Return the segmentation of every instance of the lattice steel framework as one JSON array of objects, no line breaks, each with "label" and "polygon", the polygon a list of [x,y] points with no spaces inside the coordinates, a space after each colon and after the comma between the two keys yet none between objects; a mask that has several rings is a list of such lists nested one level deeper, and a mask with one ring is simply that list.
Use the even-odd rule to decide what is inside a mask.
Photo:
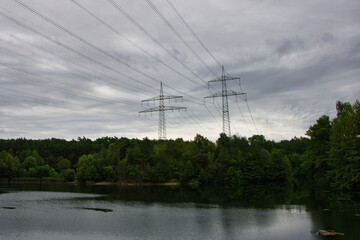
[{"label": "lattice steel framework", "polygon": [[217,82],[221,82],[222,86],[222,90],[221,93],[215,93],[209,96],[204,97],[204,99],[208,98],[212,98],[221,97],[222,99],[222,113],[223,127],[223,131],[221,131],[230,137],[231,137],[230,118],[228,99],[229,96],[244,96],[246,99],[246,93],[241,92],[229,91],[228,92],[227,85],[227,81],[232,80],[238,80],[240,85],[240,78],[236,77],[232,77],[225,74],[224,66],[222,66],[222,74],[220,78],[215,79],[208,82],[208,86],[210,89],[210,84],[213,83]]},{"label": "lattice steel framework", "polygon": [[141,104],[145,103],[143,102],[159,101],[159,106],[157,107],[151,108],[144,110],[140,111],[139,113],[145,113],[159,112],[159,120],[158,135],[158,139],[161,140],[166,140],[166,124],[165,111],[173,110],[186,110],[186,107],[169,106],[165,106],[165,100],[180,99],[182,100],[183,98],[182,96],[168,95],[164,95],[163,90],[162,81],[160,84],[160,95],[147,99],[141,101]]}]

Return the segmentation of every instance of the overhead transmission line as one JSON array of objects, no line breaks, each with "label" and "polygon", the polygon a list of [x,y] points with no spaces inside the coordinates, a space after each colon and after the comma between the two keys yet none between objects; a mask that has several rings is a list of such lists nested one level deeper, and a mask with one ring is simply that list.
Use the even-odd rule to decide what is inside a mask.
[{"label": "overhead transmission line", "polygon": [[[53,88],[58,89],[71,95],[73,95],[79,97],[79,95],[93,100],[98,101],[100,100],[105,102],[109,102],[111,103],[116,102],[128,105],[137,105],[137,103],[133,102],[116,99],[112,99],[101,97],[96,97],[96,98],[92,95],[79,92],[78,91],[75,93],[66,88],[60,87],[59,85],[55,85],[51,84],[48,83],[47,85]],[[25,70],[19,69],[9,65],[2,63],[0,63],[0,65],[4,66],[10,69],[12,69],[19,72],[23,74],[26,74],[32,76],[33,79],[41,80],[47,82],[48,82],[47,78],[46,80],[38,77],[35,77],[34,74],[29,72]],[[31,84],[35,84],[37,83],[29,82]],[[23,79],[27,79],[29,78],[25,78]]]},{"label": "overhead transmission line", "polygon": [[[214,56],[200,39],[190,26],[184,19],[174,6],[169,0],[165,0],[170,7],[175,13],[178,17],[188,29],[192,34],[198,41],[200,44],[208,53],[221,69],[222,67],[222,66],[219,62]],[[251,112],[247,99],[245,99],[245,102],[246,104],[250,115],[255,128],[258,134],[259,134],[259,132],[256,125]],[[243,91],[240,84],[241,93]],[[227,72],[224,73],[228,74]],[[147,1],[149,0],[145,0]]]},{"label": "overhead transmission line", "polygon": [[[110,98],[99,97],[95,98],[91,95],[83,93],[82,93],[78,91],[78,94],[81,95],[88,97],[86,98],[91,98],[94,100],[99,99],[104,101],[111,102],[113,101],[125,104],[127,104],[138,105],[134,102],[131,102],[129,101]],[[23,69],[20,69],[7,64],[2,62],[0,62],[0,65],[4,66],[8,68],[22,73],[25,74],[33,76],[35,80],[36,79],[42,80],[48,82],[50,81],[47,79],[43,79],[35,76],[35,74],[29,72]],[[67,89],[59,86],[60,85],[55,85],[49,84],[49,86],[65,91],[74,95],[74,93],[73,93]],[[12,52],[14,55],[14,53],[21,57],[29,59],[30,61],[34,61],[35,60],[31,58],[23,55],[22,57],[19,53]],[[69,73],[72,75],[81,77],[83,77],[74,73]],[[59,84],[63,85],[63,82],[61,82],[55,81],[56,84],[56,82]],[[1,39],[0,37],[0,41],[4,41]],[[52,83],[54,83],[54,81],[49,82]],[[4,47],[0,47],[1,48],[3,48]]]},{"label": "overhead transmission line", "polygon": [[211,83],[221,82],[222,86],[222,90],[221,93],[216,93],[209,96],[203,98],[214,98],[221,97],[222,99],[222,109],[223,129],[223,133],[224,133],[229,137],[231,137],[230,118],[228,101],[228,97],[231,96],[246,96],[246,93],[240,92],[228,91],[227,88],[227,81],[235,80],[236,81],[240,79],[225,75],[225,71],[223,66],[222,68],[222,76],[219,78],[209,81],[209,85]]},{"label": "overhead transmission line", "polygon": [[[2,87],[0,90],[5,90],[7,94],[9,93],[14,94],[17,96],[18,96],[16,99],[18,100],[18,98],[19,97],[21,97],[28,101],[25,102],[29,104],[28,99],[33,100],[33,102],[38,104],[39,105],[52,105],[56,107],[62,107],[66,109],[70,109],[76,111],[80,110],[80,108],[73,108],[72,104],[73,105],[76,105],[81,107],[85,107],[84,106],[76,103],[75,104],[71,103],[71,107],[70,105],[65,105],[61,100],[48,98],[44,97],[36,96],[37,97],[27,95],[23,92],[20,91],[16,89],[6,88],[8,87]],[[42,100],[41,103],[37,100]],[[7,100],[9,99],[5,99],[3,100]],[[53,102],[50,101],[53,100]]]},{"label": "overhead transmission line", "polygon": [[248,104],[247,100],[245,100],[249,113],[253,123],[258,134],[261,134],[258,129],[255,123],[254,119],[250,110],[250,108]]},{"label": "overhead transmission line", "polygon": [[[9,16],[0,12],[0,14],[7,18],[18,25],[27,29],[28,30],[33,32],[54,43],[58,45],[67,49],[68,50],[78,54],[79,55],[89,60],[101,65],[102,66],[106,68],[114,71],[115,70],[111,68],[98,62],[95,60],[79,52],[74,49],[67,46],[51,38],[32,28]],[[198,124],[198,122],[191,117],[194,122]],[[61,90],[65,90],[67,89],[63,89]],[[122,75],[124,75],[123,73]],[[87,97],[89,97],[88,95]]]},{"label": "overhead transmission line", "polygon": [[82,53],[77,50],[62,43],[42,33],[27,25],[8,15],[0,11],[0,15],[1,15],[9,19],[9,20],[22,27],[37,34],[46,39],[56,44],[57,45],[62,47],[84,58],[101,66],[111,71],[121,75],[126,78],[130,79],[138,83],[146,86],[153,89],[157,90],[153,85],[147,84],[136,79],[113,68],[106,65]]},{"label": "overhead transmission line", "polygon": [[[128,64],[125,63],[121,60],[106,52],[92,44],[66,28],[58,24],[49,18],[41,14],[32,8],[18,0],[12,0],[14,1],[26,9],[62,30],[66,32],[72,36],[78,39],[82,42],[91,47],[92,47],[113,59],[119,62],[141,74],[155,81],[160,81],[144,73]],[[132,79],[144,85],[148,85],[144,83],[132,78],[101,63],[85,55],[80,52],[61,43],[45,35],[9,16],[1,12],[0,14],[6,17],[17,24],[29,30],[34,32],[47,39],[69,50],[78,54],[83,57],[100,65],[106,68],[116,72],[124,76]],[[199,101],[199,99],[189,95],[185,93],[184,95],[186,95]],[[175,89],[169,86],[168,87],[175,90]],[[152,87],[149,84],[148,87]],[[112,4],[113,2],[109,0]]]},{"label": "overhead transmission line", "polygon": [[[133,80],[150,88],[152,88],[158,90],[151,85],[146,84],[121,72],[114,69],[96,60],[91,58],[76,50],[58,41],[53,39],[23,23],[16,19],[0,11],[0,15],[2,15],[7,18],[11,21],[20,26],[39,35],[44,38],[68,50],[81,56],[86,59],[95,63],[107,69],[122,75],[123,76]],[[195,99],[202,102],[202,100],[192,96],[188,94],[178,90],[177,91],[182,93],[185,95]],[[202,103],[192,102],[193,103],[197,104],[202,105]],[[175,88],[168,86],[170,88],[174,90],[176,90]],[[59,24],[54,23],[55,27]],[[12,0],[17,2],[19,1],[17,0]],[[153,79],[157,82],[159,80]],[[75,33],[74,36],[78,36]],[[81,39],[83,38],[78,37]],[[83,41],[85,41],[84,38]]]},{"label": "overhead transmission line", "polygon": [[[120,59],[110,54],[91,43],[81,37],[75,33],[64,27],[60,25],[51,19],[44,15],[40,13],[26,4],[18,0],[12,0],[29,11],[55,26],[63,31],[64,31],[73,37],[77,38],[80,41],[93,48],[107,56],[118,62],[150,79],[156,82],[160,82],[160,81],[143,72],[132,66],[124,62]],[[139,81],[121,72],[117,71],[116,72],[141,84],[146,85],[146,86],[154,89],[158,90],[152,86]],[[73,49],[72,49],[82,56],[84,57],[85,55]],[[177,90],[169,86],[168,87],[174,90]],[[100,63],[100,65],[105,66],[105,65]],[[96,61],[99,65],[99,62],[95,60],[93,61]],[[86,56],[87,60],[88,59],[90,58]],[[110,68],[107,65],[106,68]],[[195,98],[193,97],[189,95],[189,97]],[[7,17],[9,16],[4,16]]]},{"label": "overhead transmission line", "polygon": [[[63,58],[57,54],[38,46],[34,45],[34,44],[27,41],[18,37],[13,34],[10,36],[20,42],[37,49],[41,51],[54,56],[60,59],[64,59]],[[78,61],[72,61],[68,59],[65,60],[74,63],[70,66],[74,67],[74,65],[81,65],[77,67],[77,69],[82,68],[89,70],[93,72],[93,69],[89,68],[90,67],[85,66]],[[110,82],[112,86],[120,88],[122,88],[114,78],[109,76],[106,76],[107,80],[111,80]],[[94,77],[102,81],[105,81],[104,79],[98,76],[92,75],[88,72],[84,71],[81,72],[91,77]],[[46,57],[49,57],[42,54],[41,54],[37,51],[36,53],[32,51],[27,48],[25,48],[26,50],[34,55],[38,55]],[[8,44],[12,45],[17,48],[19,48],[19,45],[4,40],[0,38],[0,41],[6,42]],[[85,77],[77,73],[72,72],[68,72],[68,74],[79,77],[83,79]],[[133,86],[129,85],[126,87],[129,88],[129,87],[133,90],[138,89]],[[109,81],[106,81],[108,85]]]},{"label": "overhead transmission line", "polygon": [[212,74],[216,76],[216,74],[205,62],[195,51],[185,40],[182,36],[172,25],[167,19],[159,10],[153,3],[151,0],[145,0],[150,7],[165,23],[172,31],[183,43],[196,57]]},{"label": "overhead transmission line", "polygon": [[[169,51],[168,49],[164,47],[164,45],[160,42],[152,35],[140,24],[126,11],[119,5],[112,0],[106,0],[116,9],[131,22],[142,32],[162,49],[167,53],[174,59],[190,72],[201,81],[206,84],[206,81],[204,80],[197,74],[193,71],[186,65]],[[181,93],[192,98],[195,98],[179,90],[177,91]],[[164,86],[170,87],[168,85],[164,84]],[[206,111],[209,111],[208,107]],[[220,115],[220,111],[217,109],[219,113]],[[201,100],[197,98],[196,98],[194,99]]]},{"label": "overhead transmission line", "polygon": [[116,9],[131,22],[141,31],[147,36],[154,42],[162,49],[167,53],[175,60],[190,72],[201,81],[206,84],[206,81],[205,81],[196,73],[192,70],[185,64],[180,60],[166,48],[165,48],[163,44],[159,41],[152,35],[130,15],[119,5],[112,0],[106,0]]},{"label": "overhead transmission line", "polygon": [[[258,134],[260,134],[260,133],[256,125],[250,109],[249,105],[247,101],[247,97],[245,100],[245,102],[246,104],[251,118],[255,128]],[[239,82],[239,86],[242,92],[243,92],[241,84],[241,82]]]},{"label": "overhead transmission line", "polygon": [[251,131],[244,116],[239,104],[237,100],[236,99],[236,104],[241,115],[243,120],[244,120],[246,126],[250,135],[252,135]]},{"label": "overhead transmission line", "polygon": [[[24,3],[19,0],[12,0],[27,10],[38,16],[48,22],[65,32],[74,37],[85,44],[95,49],[103,54],[125,66],[142,75],[158,83],[162,82],[161,81],[143,72],[127,63],[120,59],[96,46],[83,38],[77,34],[55,22],[55,21],[44,15],[35,10],[35,9]],[[179,91],[179,90],[165,84],[164,85],[173,90],[176,91],[183,93],[184,92]],[[185,93],[185,95],[186,95],[194,99],[201,101],[201,100]],[[142,83],[140,84],[145,84],[137,80],[136,81]],[[152,85],[151,88],[156,89]]]},{"label": "overhead transmission line", "polygon": [[168,64],[163,61],[159,58],[155,56],[137,44],[129,38],[122,34],[116,29],[112,26],[100,18],[95,14],[89,10],[84,6],[74,0],[69,0],[72,2],[77,6],[101,23],[116,34],[125,40],[132,45],[140,50],[153,59],[167,68],[181,76],[190,81],[200,86],[204,87],[205,86],[201,84],[188,77],[175,69]]},{"label": "overhead transmission line", "polygon": [[143,72],[127,63],[111,54],[105,51],[86,40],[77,34],[73,32],[67,28],[57,23],[53,20],[46,16],[40,13],[33,8],[19,0],[12,0],[27,10],[55,26],[61,30],[67,33],[73,37],[74,37],[83,43],[95,49],[103,54],[108,57],[142,75],[156,82],[160,82],[160,81],[149,75]]},{"label": "overhead transmission line", "polygon": [[221,70],[222,66],[219,62],[205,45],[200,39],[190,26],[184,19],[174,6],[169,0],[164,0],[170,7],[175,13],[176,15],[181,21],[188,29],[191,33],[205,50],[212,58],[215,62],[220,68]]},{"label": "overhead transmission line", "polygon": [[[186,41],[182,36],[173,26],[167,19],[154,4],[151,0],[145,0],[150,7],[165,23],[172,31],[183,43],[198,59],[213,75],[217,76],[217,75],[205,62],[195,51]],[[220,113],[218,106],[217,108],[215,104],[216,109],[220,115]],[[203,43],[202,45],[208,50]],[[208,108],[207,111],[209,111],[210,112]],[[196,38],[198,39],[197,35]],[[211,86],[210,86],[211,88],[213,87]],[[210,113],[211,115],[213,114],[211,113]],[[193,32],[191,29],[190,30]]]},{"label": "overhead transmission line", "polygon": [[[145,0],[148,4],[155,12],[167,25],[175,34],[190,50],[208,69],[211,73],[217,76],[217,75],[200,57],[194,50],[185,40],[181,35],[171,24],[164,16],[160,11],[151,1],[152,0]],[[209,54],[217,64],[221,67],[221,64],[217,61],[213,55],[209,50],[203,43],[188,24],[186,22],[180,14],[172,4],[168,1],[167,2],[175,13],[176,15],[189,30],[192,34],[198,41],[201,45]],[[217,101],[215,107],[219,115],[221,115]],[[208,108],[207,111],[212,115]],[[214,88],[211,85],[209,88],[210,91],[210,88]]]},{"label": "overhead transmission line", "polygon": [[158,136],[159,140],[166,140],[166,121],[165,112],[167,111],[182,110],[186,110],[186,107],[169,106],[165,106],[164,101],[166,100],[179,99],[183,99],[183,97],[181,96],[169,95],[164,95],[162,82],[161,81],[160,88],[160,95],[147,99],[141,101],[141,103],[148,102],[153,101],[151,102],[158,101],[159,101],[159,106],[157,107],[151,108],[144,110],[140,111],[139,113],[159,112]]},{"label": "overhead transmission line", "polygon": [[[69,0],[71,1],[80,8],[88,14],[104,25],[119,36],[121,37],[134,46],[142,51],[146,54],[154,59],[171,70],[192,82],[196,84],[205,88],[207,88],[205,86],[196,82],[190,78],[183,74],[179,72],[161,60],[150,53],[127,37],[122,34],[112,26],[111,25],[107,23],[85,7],[74,0]],[[118,8],[119,7],[122,13],[126,14],[129,18],[133,19],[130,15],[129,15],[119,6],[117,6],[114,2],[114,7]],[[207,110],[215,120],[217,120],[210,111],[206,106]],[[147,32],[144,28],[140,26],[140,24],[135,23],[135,19],[133,23],[143,29]],[[151,38],[150,36],[147,36],[156,41],[157,43],[157,41],[151,34]],[[220,111],[216,108],[216,109],[220,115]],[[164,47],[163,50],[167,51]],[[168,54],[172,55],[170,52]],[[165,83],[164,85],[168,87]],[[184,94],[188,96],[190,95]],[[111,3],[113,2],[108,1]]]}]

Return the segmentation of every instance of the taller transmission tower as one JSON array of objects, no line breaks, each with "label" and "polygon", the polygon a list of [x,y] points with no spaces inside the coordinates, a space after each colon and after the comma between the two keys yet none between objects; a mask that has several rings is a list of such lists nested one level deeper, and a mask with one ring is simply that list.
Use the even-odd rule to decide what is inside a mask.
[{"label": "taller transmission tower", "polygon": [[231,96],[237,96],[235,97],[242,95],[246,97],[246,93],[241,92],[229,91],[227,89],[227,81],[232,80],[238,80],[240,85],[240,78],[234,77],[229,76],[225,74],[224,66],[222,66],[222,74],[220,78],[215,79],[208,82],[208,87],[210,88],[210,83],[221,82],[222,84],[222,89],[221,93],[215,93],[209,96],[203,97],[206,98],[212,98],[221,97],[222,99],[222,113],[223,127],[223,131],[221,131],[230,137],[231,137],[230,118],[228,101],[228,97]]},{"label": "taller transmission tower", "polygon": [[151,108],[144,110],[140,111],[139,113],[145,113],[151,112],[149,113],[155,112],[159,112],[159,119],[158,138],[160,140],[166,140],[166,124],[165,111],[172,110],[186,110],[186,107],[167,106],[163,105],[165,100],[178,99],[183,99],[183,96],[165,95],[164,96],[162,83],[161,81],[160,88],[160,95],[147,99],[141,101],[141,105],[145,102],[155,101],[159,101],[159,106],[157,107]]}]

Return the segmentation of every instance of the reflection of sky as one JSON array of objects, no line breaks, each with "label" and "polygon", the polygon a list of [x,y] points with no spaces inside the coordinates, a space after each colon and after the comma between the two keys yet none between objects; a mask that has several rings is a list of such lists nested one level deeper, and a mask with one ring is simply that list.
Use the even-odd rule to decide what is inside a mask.
[{"label": "reflection of sky", "polygon": [[[71,235],[77,239],[97,239],[100,235],[102,239],[255,239],[313,239],[312,228],[312,221],[309,214],[300,206],[286,206],[273,209],[227,208],[211,205],[208,209],[204,206],[200,208],[191,203],[181,204],[144,204],[139,202],[130,204],[119,200],[105,201],[95,195],[66,193],[40,192],[19,192],[0,194],[0,207],[13,206],[17,209],[9,210],[0,208],[0,237],[16,236],[11,239],[21,239],[25,236],[29,239],[43,239],[51,236],[51,239],[70,239]],[[89,208],[102,209],[112,209],[112,212],[93,211]]]}]

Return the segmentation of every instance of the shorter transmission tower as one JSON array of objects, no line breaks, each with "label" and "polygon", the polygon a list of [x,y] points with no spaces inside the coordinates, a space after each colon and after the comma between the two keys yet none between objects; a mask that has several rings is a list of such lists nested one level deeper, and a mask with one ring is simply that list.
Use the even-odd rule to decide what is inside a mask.
[{"label": "shorter transmission tower", "polygon": [[160,88],[160,95],[157,96],[152,98],[146,99],[141,101],[141,105],[145,102],[155,101],[159,101],[159,106],[157,107],[151,108],[144,110],[140,111],[139,113],[145,113],[159,112],[159,123],[158,136],[159,140],[166,140],[166,124],[165,111],[174,110],[186,110],[186,107],[167,106],[163,105],[165,100],[180,99],[182,100],[183,98],[182,96],[166,95],[164,95],[163,90],[162,82],[161,81]]},{"label": "shorter transmission tower", "polygon": [[209,96],[203,98],[214,98],[221,97],[222,99],[222,111],[223,129],[223,133],[224,133],[230,137],[231,137],[230,118],[228,101],[228,97],[231,96],[237,96],[244,95],[246,100],[246,93],[241,92],[229,91],[227,89],[227,81],[232,80],[238,80],[240,85],[240,78],[234,77],[229,76],[225,74],[224,66],[222,66],[222,74],[220,78],[215,79],[208,82],[208,86],[210,89],[210,83],[221,82],[222,84],[222,89],[221,93],[215,93]]}]

